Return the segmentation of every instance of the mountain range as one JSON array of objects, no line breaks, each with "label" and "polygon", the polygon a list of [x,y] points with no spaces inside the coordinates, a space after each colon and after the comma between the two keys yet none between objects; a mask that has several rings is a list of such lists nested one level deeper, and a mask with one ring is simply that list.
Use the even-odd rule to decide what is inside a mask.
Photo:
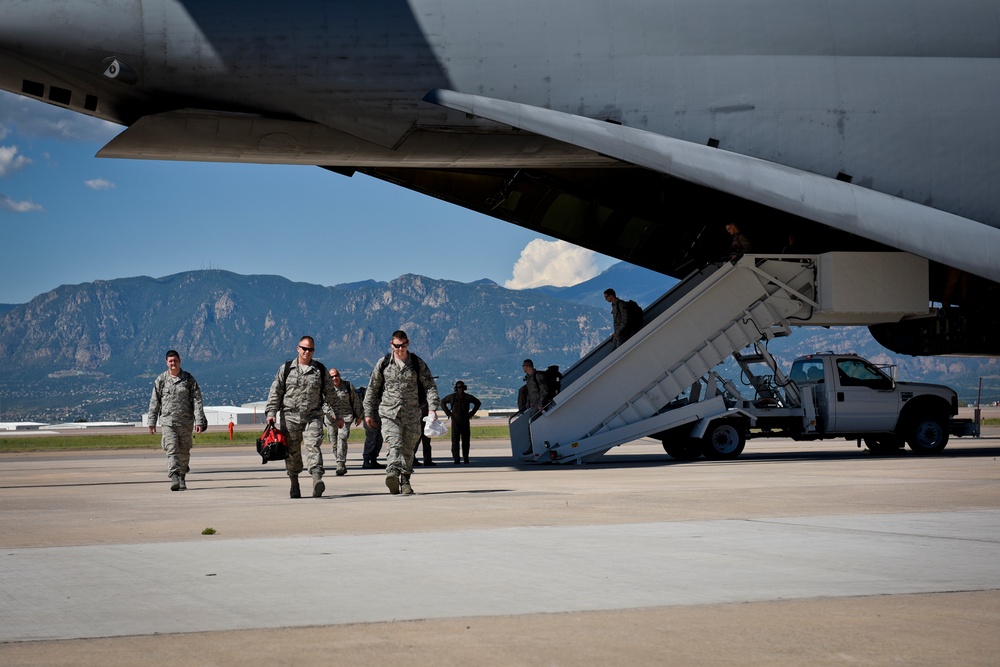
[{"label": "mountain range", "polygon": [[[610,309],[603,299],[604,288],[614,287],[620,296],[647,305],[677,281],[621,262],[593,279],[575,286],[508,290],[489,280],[463,283],[407,274],[389,282],[363,281],[329,287],[291,281],[274,275],[242,275],[219,270],[193,271],[159,278],[137,277],[62,286],[0,313],[0,418],[5,421],[137,420],[146,407],[153,378],[165,368],[163,357],[167,348],[180,351],[184,368],[197,376],[209,405],[228,405],[263,400],[278,367],[290,357],[301,334],[315,336],[318,360],[339,368],[346,379],[363,386],[375,362],[388,351],[389,336],[396,328],[408,331],[415,352],[428,362],[444,394],[461,377],[487,407],[511,407],[521,379],[520,361],[529,356],[540,366],[569,366],[610,334]],[[827,330],[804,329],[772,343],[771,351],[787,365],[798,354],[824,350],[855,351],[880,363],[897,363],[900,379],[939,381],[956,387],[964,398],[975,398],[975,383],[979,375],[1000,377],[995,360],[894,357],[875,343],[864,327]]]},{"label": "mountain range", "polygon": [[[279,365],[293,356],[299,336],[309,334],[317,340],[317,360],[338,368],[357,385],[364,385],[376,361],[387,351],[392,330],[407,330],[415,352],[427,361],[447,394],[455,380],[461,378],[486,405],[512,405],[521,378],[520,361],[529,356],[541,364],[568,366],[610,334],[610,311],[602,296],[604,287],[577,286],[560,298],[560,289],[508,290],[489,280],[463,283],[407,274],[389,282],[363,281],[329,287],[290,281],[273,275],[243,275],[217,270],[187,272],[160,278],[137,277],[61,286],[0,314],[0,418],[7,420],[137,419],[146,407],[152,379],[165,368],[163,358],[166,349],[178,349],[184,366],[200,380],[207,404],[222,405],[262,400]],[[644,291],[664,292],[673,281],[650,271],[617,264],[598,278],[626,283]],[[587,288],[596,290],[600,305],[588,305]]]}]

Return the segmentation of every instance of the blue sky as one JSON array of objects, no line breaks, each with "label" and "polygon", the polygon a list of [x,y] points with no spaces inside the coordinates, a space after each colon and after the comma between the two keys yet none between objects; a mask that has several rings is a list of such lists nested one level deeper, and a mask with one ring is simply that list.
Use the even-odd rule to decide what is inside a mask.
[{"label": "blue sky", "polygon": [[0,303],[21,303],[60,285],[143,275],[158,277],[189,270],[216,268],[244,274],[278,274],[295,281],[331,285],[365,279],[390,280],[407,272],[465,282],[487,278],[514,288],[583,282],[613,264],[614,260],[365,176],[348,178],[314,167],[97,159],[94,153],[123,128],[29,99],[0,92],[0,226],[4,241],[5,276],[0,281]]}]

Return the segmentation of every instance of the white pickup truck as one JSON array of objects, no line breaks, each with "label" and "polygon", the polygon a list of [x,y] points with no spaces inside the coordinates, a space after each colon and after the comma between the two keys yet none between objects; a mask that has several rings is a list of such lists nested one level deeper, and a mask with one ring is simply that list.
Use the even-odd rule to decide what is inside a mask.
[{"label": "white pickup truck", "polygon": [[[945,448],[950,435],[974,435],[974,424],[953,419],[958,413],[957,394],[948,387],[934,384],[899,382],[874,364],[854,354],[827,353],[804,356],[794,361],[788,376],[782,375],[770,355],[734,355],[755,395],[746,399],[732,381],[716,378],[723,384],[727,407],[726,412],[656,434],[663,442],[664,448],[674,459],[691,460],[703,455],[711,459],[731,459],[740,456],[749,437],[784,437],[800,440],[839,438],[864,442],[872,453],[884,454],[900,450],[906,443],[915,454],[937,454]],[[757,375],[750,370],[754,362],[768,363],[773,375]]]}]

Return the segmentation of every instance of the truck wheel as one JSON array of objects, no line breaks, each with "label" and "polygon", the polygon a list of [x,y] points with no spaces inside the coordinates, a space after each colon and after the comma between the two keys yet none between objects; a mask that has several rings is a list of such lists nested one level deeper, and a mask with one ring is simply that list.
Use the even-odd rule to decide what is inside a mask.
[{"label": "truck wheel", "polygon": [[866,436],[864,439],[865,444],[871,453],[875,455],[885,455],[897,453],[904,447],[903,439],[897,435],[893,434],[881,434],[877,435]]},{"label": "truck wheel", "polygon": [[706,458],[713,460],[728,460],[737,458],[742,452],[745,446],[745,427],[740,421],[721,421],[710,425],[702,440],[702,446]]},{"label": "truck wheel", "polygon": [[911,450],[915,454],[923,455],[940,453],[945,447],[949,438],[949,433],[947,429],[947,419],[934,415],[919,417],[910,425],[906,438]]},{"label": "truck wheel", "polygon": [[663,446],[666,453],[672,458],[681,461],[693,461],[701,457],[702,451],[701,444],[699,440],[688,438],[663,439]]}]

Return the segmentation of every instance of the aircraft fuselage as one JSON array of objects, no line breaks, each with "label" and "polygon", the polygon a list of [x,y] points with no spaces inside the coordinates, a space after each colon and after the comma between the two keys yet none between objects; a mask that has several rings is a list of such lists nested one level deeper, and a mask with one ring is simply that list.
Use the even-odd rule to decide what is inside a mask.
[{"label": "aircraft fuselage", "polygon": [[[1000,257],[1000,166],[1000,0],[896,0],[837,2],[830,0],[629,0],[509,0],[500,4],[462,0],[301,0],[297,2],[160,0],[0,0],[0,88],[130,126],[100,153],[105,156],[321,165],[344,172],[358,170],[653,269],[679,275],[711,253],[702,247],[726,218],[745,220],[763,244],[780,245],[789,230],[800,230],[815,250],[899,247],[936,261],[932,271],[943,275],[952,265],[977,277],[976,294],[994,294]],[[753,158],[794,171],[841,181],[934,211],[929,224],[944,228],[960,218],[970,223],[925,240],[926,226],[907,232],[905,214],[891,215],[891,204],[851,209],[849,216],[877,218],[885,233],[867,234],[821,200],[853,201],[856,190],[835,190],[795,210],[770,203],[767,183],[750,183],[754,195],[718,183],[717,173],[703,181],[565,140],[425,101],[436,89],[553,111]],[[962,247],[976,247],[980,255],[961,264]]]}]

